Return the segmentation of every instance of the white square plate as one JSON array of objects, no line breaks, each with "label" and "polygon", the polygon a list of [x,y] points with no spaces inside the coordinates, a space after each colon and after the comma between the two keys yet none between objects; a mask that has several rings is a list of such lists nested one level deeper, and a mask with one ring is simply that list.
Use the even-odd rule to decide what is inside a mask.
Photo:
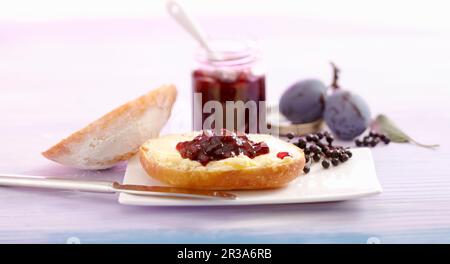
[{"label": "white square plate", "polygon": [[[349,161],[336,167],[328,169],[323,169],[320,164],[313,165],[310,173],[306,175],[301,175],[286,187],[281,189],[248,191],[232,191],[239,197],[235,200],[227,200],[171,198],[133,195],[122,193],[119,196],[119,202],[123,204],[147,206],[208,206],[241,205],[272,204],[304,203],[317,202],[325,202],[347,200],[380,193],[382,189],[376,175],[371,150],[367,148],[352,149],[353,156]],[[137,157],[133,157],[128,163],[124,179],[124,184],[161,185],[165,185],[148,176],[141,166]]]}]

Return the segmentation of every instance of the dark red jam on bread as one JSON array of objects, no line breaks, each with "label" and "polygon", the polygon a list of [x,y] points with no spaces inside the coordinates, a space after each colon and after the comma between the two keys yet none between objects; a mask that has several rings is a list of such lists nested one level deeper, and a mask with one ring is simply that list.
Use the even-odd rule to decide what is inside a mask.
[{"label": "dark red jam on bread", "polygon": [[290,153],[288,152],[278,152],[277,155],[278,158],[283,159],[286,157],[291,157]]},{"label": "dark red jam on bread", "polygon": [[201,135],[196,136],[193,140],[189,141],[179,142],[176,146],[176,148],[182,157],[192,160],[200,162],[203,166],[207,165],[210,161],[215,161],[237,156],[243,154],[250,158],[269,153],[269,148],[265,142],[260,142],[256,143],[252,141],[245,135],[238,135],[235,133],[224,129],[217,133],[211,130],[204,130]]}]

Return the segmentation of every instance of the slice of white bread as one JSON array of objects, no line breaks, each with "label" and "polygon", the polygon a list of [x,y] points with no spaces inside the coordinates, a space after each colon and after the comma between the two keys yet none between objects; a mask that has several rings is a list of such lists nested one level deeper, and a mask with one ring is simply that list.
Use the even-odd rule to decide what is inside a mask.
[{"label": "slice of white bread", "polygon": [[140,145],[150,138],[157,137],[160,131],[170,116],[172,107],[176,99],[177,92],[174,85],[164,85],[154,90],[113,110],[97,120],[66,138],[46,151],[41,154],[47,158],[64,165],[84,169],[105,169],[113,166],[119,162],[127,159],[133,155],[138,151]]},{"label": "slice of white bread", "polygon": [[[168,135],[146,141],[140,148],[139,154],[141,163],[143,167],[150,176],[160,181],[172,186],[196,189],[219,190],[258,189],[278,188],[286,185],[300,174],[305,164],[305,158],[302,150],[292,144],[268,135],[253,134],[249,134],[248,138],[255,142],[259,142],[264,141],[269,147],[270,153],[258,156],[252,159],[244,155],[210,162],[205,166],[201,165],[199,162],[183,158],[176,149],[176,145],[178,142],[191,140],[201,132],[179,135]],[[276,156],[280,152],[287,152],[292,156],[281,159]]]}]

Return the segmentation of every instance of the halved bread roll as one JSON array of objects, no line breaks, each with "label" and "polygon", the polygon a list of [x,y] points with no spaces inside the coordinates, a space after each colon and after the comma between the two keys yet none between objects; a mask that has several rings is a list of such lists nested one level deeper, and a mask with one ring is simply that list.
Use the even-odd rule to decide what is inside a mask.
[{"label": "halved bread roll", "polygon": [[[286,185],[300,174],[305,164],[305,158],[302,150],[292,144],[268,135],[254,134],[249,134],[248,138],[255,142],[259,142],[263,141],[269,146],[270,152],[267,154],[257,156],[252,159],[242,154],[238,156],[209,162],[205,167],[197,161],[183,158],[176,149],[177,143],[183,141],[190,141],[200,133],[190,133],[192,134],[174,135],[168,135],[146,141],[140,148],[139,154],[141,163],[143,167],[150,176],[160,181],[172,186],[196,189],[221,190],[260,189],[264,189],[281,187]],[[282,159],[276,156],[280,152],[287,152],[291,155]]]},{"label": "halved bread roll", "polygon": [[45,157],[61,164],[82,169],[105,169],[113,166],[119,162],[127,159],[133,155],[138,151],[140,145],[150,138],[157,137],[160,131],[170,116],[172,107],[176,99],[177,92],[174,85],[164,85],[144,95],[117,108],[80,130],[74,133],[49,149],[41,154]]}]

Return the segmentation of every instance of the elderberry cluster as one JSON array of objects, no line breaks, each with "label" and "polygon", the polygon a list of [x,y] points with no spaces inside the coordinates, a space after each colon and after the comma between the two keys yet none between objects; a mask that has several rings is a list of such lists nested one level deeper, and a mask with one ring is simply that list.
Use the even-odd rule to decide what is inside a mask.
[{"label": "elderberry cluster", "polygon": [[390,142],[391,141],[389,137],[388,138],[385,134],[374,132],[376,131],[370,131],[369,134],[363,137],[361,138],[363,139],[356,139],[355,142],[356,146],[361,147],[373,147],[377,146],[380,142],[382,142],[386,145],[388,145]]},{"label": "elderberry cluster", "polygon": [[[306,164],[303,170],[305,173],[309,173],[311,165],[315,163],[321,162],[323,168],[328,169],[331,165],[336,166],[347,161],[352,157],[352,153],[349,149],[342,146],[337,146],[333,145],[334,137],[330,133],[326,131],[307,135],[299,138],[297,142],[292,143],[303,150],[305,155]],[[294,138],[294,134],[288,132],[287,137],[290,141]]]}]

